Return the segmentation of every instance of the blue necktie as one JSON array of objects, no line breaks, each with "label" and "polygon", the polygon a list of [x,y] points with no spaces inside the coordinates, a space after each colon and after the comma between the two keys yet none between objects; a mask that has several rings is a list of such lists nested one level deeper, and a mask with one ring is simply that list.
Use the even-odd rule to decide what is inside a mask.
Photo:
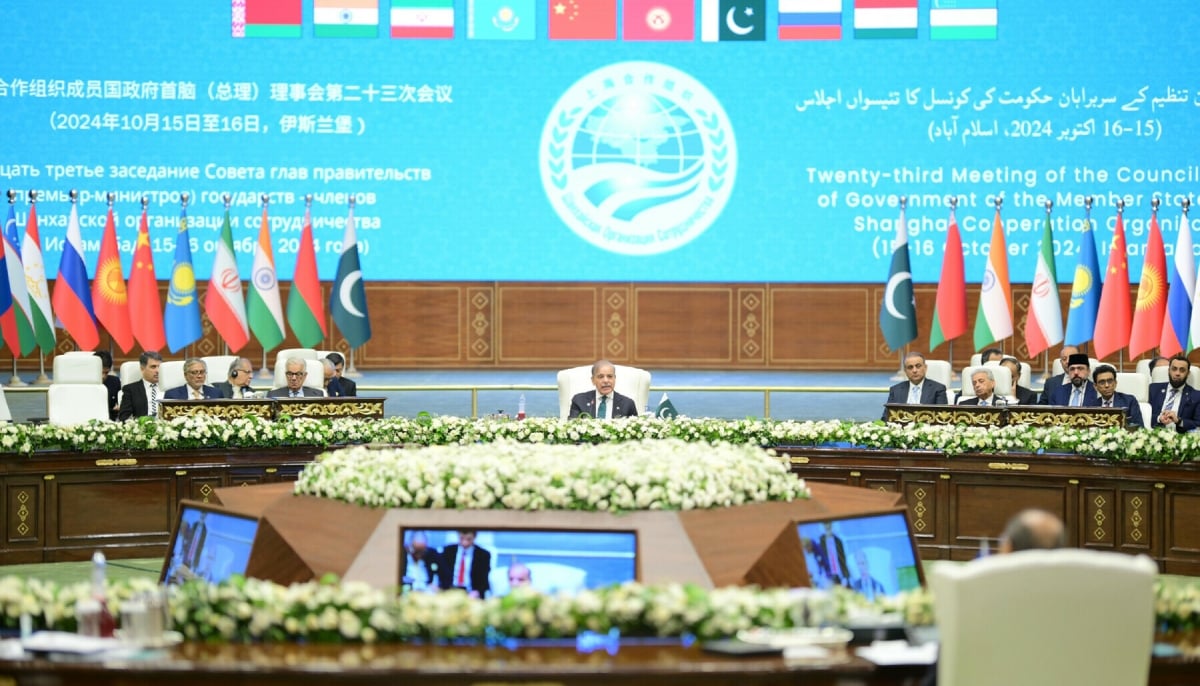
[{"label": "blue necktie", "polygon": [[607,419],[607,396],[601,396],[601,401],[599,405],[597,416],[598,419]]}]

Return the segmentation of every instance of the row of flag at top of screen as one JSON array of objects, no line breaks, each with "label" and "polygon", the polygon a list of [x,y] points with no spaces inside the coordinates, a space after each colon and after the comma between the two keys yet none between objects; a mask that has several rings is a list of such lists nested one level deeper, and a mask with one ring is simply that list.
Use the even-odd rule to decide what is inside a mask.
[{"label": "row of flag at top of screen", "polygon": [[[1118,203],[1106,269],[1100,272],[1090,198],[1087,203],[1086,226],[1080,237],[1065,329],[1063,321],[1055,259],[1055,239],[1051,221],[1052,203],[1045,206],[1045,218],[1023,331],[1028,354],[1031,358],[1060,343],[1076,346],[1092,341],[1094,356],[1102,359],[1127,347],[1132,359],[1157,347],[1159,355],[1168,356],[1200,348],[1200,307],[1192,307],[1196,296],[1197,270],[1188,212],[1191,201],[1183,200],[1169,281],[1164,244],[1158,218],[1159,200],[1153,200],[1148,237],[1136,299],[1132,299],[1124,221],[1124,202]],[[998,200],[985,269],[981,278],[972,349],[979,350],[1014,335],[1014,303],[1007,262],[1008,253]],[[966,333],[968,329],[967,300],[961,236],[952,206],[929,336],[929,351]],[[897,351],[917,338],[917,318],[910,267],[904,203],[902,199],[888,278],[880,313],[880,326],[889,347]]]},{"label": "row of flag at top of screen", "polygon": [[[695,41],[697,36],[704,42],[766,41],[768,33],[768,4],[772,5],[777,40],[842,40],[844,23],[854,39],[917,39],[921,28],[917,0],[312,0],[312,35],[317,38],[379,38],[383,26],[392,39],[454,39],[456,34],[456,4],[465,6],[466,37],[473,40],[534,40],[543,35],[552,40],[617,40],[619,26],[623,41]],[[998,0],[930,0],[926,30],[931,40],[996,40],[998,28]],[[236,38],[303,38],[305,0],[232,0],[232,36]],[[547,24],[544,33],[539,26],[540,20]]]},{"label": "row of flag at top of screen", "polygon": [[[77,193],[70,191],[71,204],[58,272],[51,291],[43,258],[35,192],[30,192],[24,233],[17,228],[17,191],[8,191],[9,206],[0,253],[0,336],[14,357],[28,355],[36,346],[44,355],[56,347],[56,326],[65,330],[80,350],[93,350],[99,345],[101,328],[124,353],[136,343],[144,350],[161,350],[165,345],[173,353],[202,338],[201,311],[193,265],[187,219],[187,196],[183,194],[165,309],[162,305],[154,265],[145,199],[128,279],[123,276],[111,193],[96,267],[90,280],[85,263]],[[206,315],[232,353],[241,350],[253,335],[266,351],[283,343],[288,327],[302,347],[313,347],[328,336],[326,309],[321,293],[312,235],[311,196],[306,201],[306,210],[285,317],[271,244],[266,196],[249,285],[244,290],[235,255],[227,200],[220,238],[216,243],[211,279],[203,298]],[[354,202],[351,198],[336,271],[330,291],[329,314],[351,349],[362,345],[372,337],[354,222]]]}]

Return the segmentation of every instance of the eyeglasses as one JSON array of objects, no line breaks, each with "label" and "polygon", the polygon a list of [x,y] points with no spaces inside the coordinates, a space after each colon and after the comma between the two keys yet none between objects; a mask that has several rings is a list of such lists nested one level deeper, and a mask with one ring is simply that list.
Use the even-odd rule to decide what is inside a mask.
[{"label": "eyeglasses", "polygon": [[1099,379],[1094,381],[1094,384],[1098,386],[1103,386],[1114,385],[1117,381],[1114,379]]},{"label": "eyeglasses", "polygon": [[202,369],[192,369],[194,370],[189,370],[185,372],[186,375],[193,376],[198,376],[206,374],[206,370]]},{"label": "eyeglasses", "polygon": [[294,378],[306,376],[307,371],[286,371],[285,375],[290,378]]}]

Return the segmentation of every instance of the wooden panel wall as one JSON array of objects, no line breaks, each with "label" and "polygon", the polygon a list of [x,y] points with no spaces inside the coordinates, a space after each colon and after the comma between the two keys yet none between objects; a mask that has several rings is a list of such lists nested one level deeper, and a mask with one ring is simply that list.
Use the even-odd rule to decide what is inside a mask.
[{"label": "wooden panel wall", "polygon": [[[879,330],[878,320],[883,284],[454,282],[379,282],[367,284],[368,305],[374,337],[354,354],[356,365],[363,369],[446,368],[558,368],[607,358],[619,363],[652,368],[806,370],[899,368],[899,353],[888,348]],[[919,336],[911,348],[946,360],[948,344],[928,352],[928,332],[936,295],[936,284],[922,284],[915,287]],[[1006,351],[1029,360],[1021,332],[1029,305],[1029,285],[1014,285],[1014,304],[1017,335],[1002,344]],[[954,341],[954,361],[963,364],[974,350],[971,338],[978,286],[968,288],[968,333]],[[189,348],[192,355],[213,355],[225,352],[217,334],[205,317],[203,339]],[[348,352],[346,345],[327,316],[330,338],[319,347]],[[244,352],[258,365],[263,351],[253,341]],[[1059,293],[1066,313],[1070,287],[1062,286]],[[58,350],[73,350],[71,340],[62,334]],[[124,355],[116,351],[117,362],[136,357],[139,349]],[[20,361],[23,369],[37,368],[36,358]],[[281,348],[298,347],[290,335]]]}]

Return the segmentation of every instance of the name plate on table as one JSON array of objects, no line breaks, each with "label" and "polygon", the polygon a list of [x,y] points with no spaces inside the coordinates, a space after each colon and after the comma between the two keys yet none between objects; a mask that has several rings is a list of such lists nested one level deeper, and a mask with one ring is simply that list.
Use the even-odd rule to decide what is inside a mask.
[{"label": "name plate on table", "polygon": [[282,416],[316,418],[384,418],[384,397],[312,397],[290,398],[273,398],[276,405],[276,417]]},{"label": "name plate on table", "polygon": [[1126,428],[1126,416],[1122,408],[1046,406],[1030,405],[987,406],[914,405],[889,403],[885,407],[885,422],[904,424],[916,423],[992,427],[1014,425],[1053,426],[1073,428]]},{"label": "name plate on table", "polygon": [[158,401],[159,417],[163,419],[173,419],[178,417],[205,416],[232,419],[248,416],[254,416],[273,421],[276,413],[274,400],[264,399],[231,400],[233,399],[177,400],[162,399]]}]

